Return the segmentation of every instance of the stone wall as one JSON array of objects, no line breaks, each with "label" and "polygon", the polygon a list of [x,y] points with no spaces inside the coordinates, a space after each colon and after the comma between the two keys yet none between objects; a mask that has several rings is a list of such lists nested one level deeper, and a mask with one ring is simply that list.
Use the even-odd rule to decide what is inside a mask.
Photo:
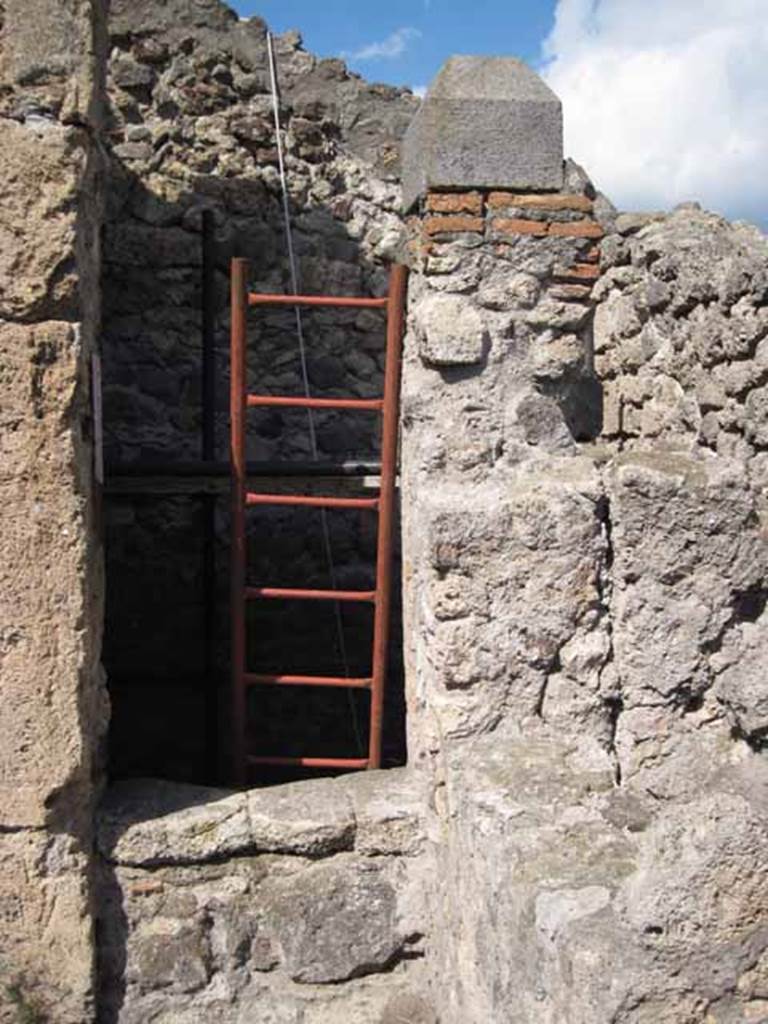
[{"label": "stone wall", "polygon": [[[6,0],[3,13],[1,115],[7,200],[2,211],[3,549],[2,702],[2,1020],[138,1023],[263,1020],[265,1024],[533,1024],[745,1024],[768,1015],[766,677],[768,567],[764,424],[767,242],[759,233],[687,207],[667,216],[618,215],[577,166],[560,158],[560,103],[517,62],[451,62],[406,140],[410,217],[401,216],[396,143],[416,103],[409,95],[363,83],[336,61],[316,61],[291,34],[278,40],[291,195],[306,290],[381,292],[385,260],[404,251],[412,267],[403,377],[401,461],[409,767],[237,793],[143,780],[112,786],[92,827],[105,708],[98,665],[101,615],[88,374],[99,319],[100,71],[104,17],[99,5],[37,10]],[[204,208],[215,213],[221,300],[229,255],[251,256],[256,287],[288,289],[261,21],[241,21],[217,2],[112,2],[104,348],[108,455],[112,462],[197,456],[200,219]],[[197,579],[187,560],[197,524],[185,497],[150,505],[111,497],[106,517],[114,585],[110,641],[120,658],[168,655],[160,629],[136,630],[142,601],[156,614]],[[312,386],[329,395],[342,367],[359,395],[378,385],[378,327],[349,315],[313,324]],[[516,151],[537,156],[505,180],[483,173],[484,146],[468,147],[494,83],[501,88],[493,122],[515,126]],[[257,385],[298,391],[299,378],[275,319],[252,336],[265,367],[252,368]],[[465,87],[460,180],[443,178],[453,159],[420,168]],[[304,456],[293,424],[254,422],[253,457]],[[189,595],[177,616],[178,675],[194,667],[195,602]],[[226,311],[218,323],[220,457],[225,458]],[[332,421],[320,431],[324,456],[344,455],[346,437]],[[354,573],[370,539],[339,536]],[[306,543],[295,558],[320,581],[317,549]],[[153,705],[160,744],[183,714],[163,724]],[[285,543],[297,527],[286,519],[272,528]],[[538,117],[525,119],[518,106],[534,100]],[[98,998],[91,962],[98,947]]]},{"label": "stone wall", "polygon": [[[599,588],[606,547],[602,505],[592,466],[576,457],[579,443],[599,431],[598,386],[591,363],[591,282],[597,278],[599,224],[593,219],[589,185],[573,166],[568,171],[573,192],[516,195],[508,192],[428,193],[423,219],[413,219],[419,270],[410,283],[410,320],[403,391],[405,547],[416,554],[407,588],[414,603],[408,607],[409,667],[416,684],[410,707],[411,750],[427,750],[450,736],[467,736],[496,725],[509,709],[521,717],[538,713],[546,696],[546,683],[562,646],[588,636],[595,653],[585,668],[595,684],[609,647],[601,614]],[[581,714],[611,717],[597,698],[584,694]],[[541,586],[550,592],[545,608],[537,600]],[[581,482],[581,491],[554,466]],[[438,645],[434,657],[429,652],[431,639]]]},{"label": "stone wall", "polygon": [[0,865],[0,1020],[46,1020],[82,1024],[93,1006],[90,864],[92,821],[99,771],[98,749],[106,724],[106,706],[99,663],[102,616],[101,556],[94,525],[98,513],[93,477],[90,369],[98,332],[100,199],[104,176],[99,148],[106,31],[103,4],[87,2],[59,3],[8,0],[0,6],[0,175],[4,200],[0,214],[0,445],[2,449],[0,550]]},{"label": "stone wall", "polygon": [[[112,6],[110,28],[113,47],[109,67],[111,170],[110,206],[105,243],[105,289],[107,454],[116,461],[199,457],[200,226],[203,209],[215,213],[220,314],[219,335],[218,452],[227,455],[227,309],[229,261],[234,254],[251,259],[254,289],[283,291],[289,282],[264,25],[258,17],[241,21],[218,0],[197,4],[118,3]],[[295,245],[302,285],[308,292],[380,293],[387,282],[383,267],[398,238],[397,152],[391,137],[400,137],[417,102],[410,94],[390,88],[369,86],[348,73],[340,60],[319,60],[302,49],[298,34],[275,38]],[[311,385],[321,393],[345,382],[355,394],[370,394],[381,371],[379,321],[372,312],[345,316],[327,310],[309,324]],[[293,331],[291,317],[273,313],[260,330],[253,371],[262,386],[298,387],[297,346],[286,344],[286,333]],[[269,423],[254,423],[252,459],[309,456],[308,439],[273,412]],[[374,431],[349,439],[331,419],[319,424],[319,449],[324,456],[361,455],[374,444]],[[379,175],[362,161],[378,157]]]},{"label": "stone wall", "polygon": [[613,232],[604,245],[604,274],[598,289],[600,305],[595,327],[597,368],[605,381],[606,401],[604,435],[623,448],[658,446],[689,452],[702,448],[752,464],[755,469],[765,463],[765,388],[768,359],[766,293],[768,288],[765,235],[749,224],[732,225],[690,203],[669,214],[622,214],[616,218]]},{"label": "stone wall", "polygon": [[103,1021],[144,1022],[171,1019],[189,1024],[214,1016],[223,1022],[257,1020],[272,1024],[331,1024],[348,1020],[434,1024],[429,983],[424,964],[424,891],[429,878],[421,808],[407,777],[397,770],[255,790],[240,795],[164,784],[124,783],[114,788],[102,812],[99,845],[103,855],[100,948]]},{"label": "stone wall", "polygon": [[[762,1019],[766,1011],[766,769],[764,753],[766,682],[757,668],[768,635],[765,603],[768,558],[759,412],[765,322],[766,241],[758,232],[685,207],[668,217],[619,216],[568,163],[562,191],[424,190],[411,226],[417,271],[412,279],[403,407],[403,483],[409,748],[433,786],[431,826],[443,870],[430,897],[431,969],[446,982],[437,1004],[444,1021],[725,1022]],[[417,133],[418,148],[405,158],[431,167],[431,136]],[[596,278],[594,243],[606,271],[589,295],[587,285]]]}]

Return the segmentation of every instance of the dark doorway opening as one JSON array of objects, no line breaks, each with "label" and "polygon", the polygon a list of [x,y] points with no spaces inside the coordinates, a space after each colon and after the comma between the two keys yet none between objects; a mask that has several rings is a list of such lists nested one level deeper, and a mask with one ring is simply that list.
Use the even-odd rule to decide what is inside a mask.
[{"label": "dark doorway opening", "polygon": [[[125,281],[107,257],[104,372],[107,463],[105,518],[107,605],[103,654],[112,704],[108,767],[112,778],[151,777],[213,785],[228,782],[229,604],[229,469],[227,460],[228,320],[226,274],[231,249],[216,241],[214,214],[206,212],[201,225],[202,269],[185,281],[185,300],[197,315],[179,371],[162,377],[151,359],[138,358],[126,374],[126,353],[120,350]],[[316,422],[322,452],[318,462],[309,461],[300,412],[264,410],[254,415],[249,450],[254,477],[300,491],[365,493],[375,486],[378,469],[375,431],[357,418],[347,424],[343,413],[321,415]],[[370,611],[366,608],[341,608],[345,655],[341,652],[333,606],[314,602],[264,603],[249,609],[249,662],[253,669],[356,675],[370,671]],[[250,694],[253,748],[265,753],[355,756],[367,741],[367,693],[264,687]],[[314,314],[307,328],[312,353],[309,366],[313,393],[331,396],[352,386],[361,397],[380,393],[384,339],[382,321],[338,310]],[[317,509],[261,509],[248,526],[249,571],[261,585],[328,587],[328,568]],[[384,711],[382,767],[406,763],[399,544],[393,563],[392,623]],[[375,554],[375,526],[357,513],[331,516],[330,537],[338,584],[353,589],[368,587]],[[288,310],[254,328],[252,371],[274,391],[295,390],[298,373]],[[261,765],[248,780],[256,786],[334,772]],[[169,429],[151,434],[140,416],[146,395],[166,397]],[[110,436],[129,436],[133,423],[136,443],[126,460],[124,443],[110,445]]]}]

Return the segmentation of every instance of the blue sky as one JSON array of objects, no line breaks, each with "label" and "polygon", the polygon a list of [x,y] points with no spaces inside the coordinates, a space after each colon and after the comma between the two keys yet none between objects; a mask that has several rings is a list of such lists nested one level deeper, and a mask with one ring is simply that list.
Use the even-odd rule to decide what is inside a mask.
[{"label": "blue sky", "polygon": [[298,27],[307,49],[321,56],[343,56],[352,69],[370,80],[420,88],[428,84],[446,58],[453,54],[490,54],[519,56],[537,68],[564,103],[566,153],[584,166],[595,182],[622,210],[669,209],[678,202],[694,200],[732,219],[747,219],[768,228],[768,0],[460,0],[387,0],[363,5],[359,0],[234,0],[240,16],[260,15],[275,33]]},{"label": "blue sky", "polygon": [[555,0],[478,0],[468,3],[445,0],[390,0],[366,4],[353,0],[241,0],[233,5],[243,17],[257,14],[265,19],[274,33],[297,27],[301,31],[306,48],[321,56],[355,55],[377,46],[384,49],[381,56],[347,56],[348,66],[368,79],[415,87],[428,84],[446,58],[453,53],[514,55],[531,62],[540,60],[542,42],[553,27]]}]

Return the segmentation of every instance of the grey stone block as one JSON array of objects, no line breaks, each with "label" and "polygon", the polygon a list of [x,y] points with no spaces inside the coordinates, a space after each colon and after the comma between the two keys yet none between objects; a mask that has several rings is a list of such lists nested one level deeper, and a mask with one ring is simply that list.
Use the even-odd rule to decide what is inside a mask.
[{"label": "grey stone block", "polygon": [[563,184],[562,104],[541,78],[519,59],[503,57],[452,57],[447,61],[430,86],[422,105],[407,130],[403,145],[403,206],[407,211],[427,189],[486,187],[558,191]]}]

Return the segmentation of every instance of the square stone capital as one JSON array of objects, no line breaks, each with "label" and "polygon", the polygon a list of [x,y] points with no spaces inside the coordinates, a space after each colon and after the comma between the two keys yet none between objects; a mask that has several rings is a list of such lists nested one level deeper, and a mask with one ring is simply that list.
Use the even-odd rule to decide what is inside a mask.
[{"label": "square stone capital", "polygon": [[434,79],[403,141],[403,206],[407,212],[428,189],[498,188],[539,191],[558,190],[563,186],[563,134],[561,101],[532,69],[514,57],[450,57]]}]

